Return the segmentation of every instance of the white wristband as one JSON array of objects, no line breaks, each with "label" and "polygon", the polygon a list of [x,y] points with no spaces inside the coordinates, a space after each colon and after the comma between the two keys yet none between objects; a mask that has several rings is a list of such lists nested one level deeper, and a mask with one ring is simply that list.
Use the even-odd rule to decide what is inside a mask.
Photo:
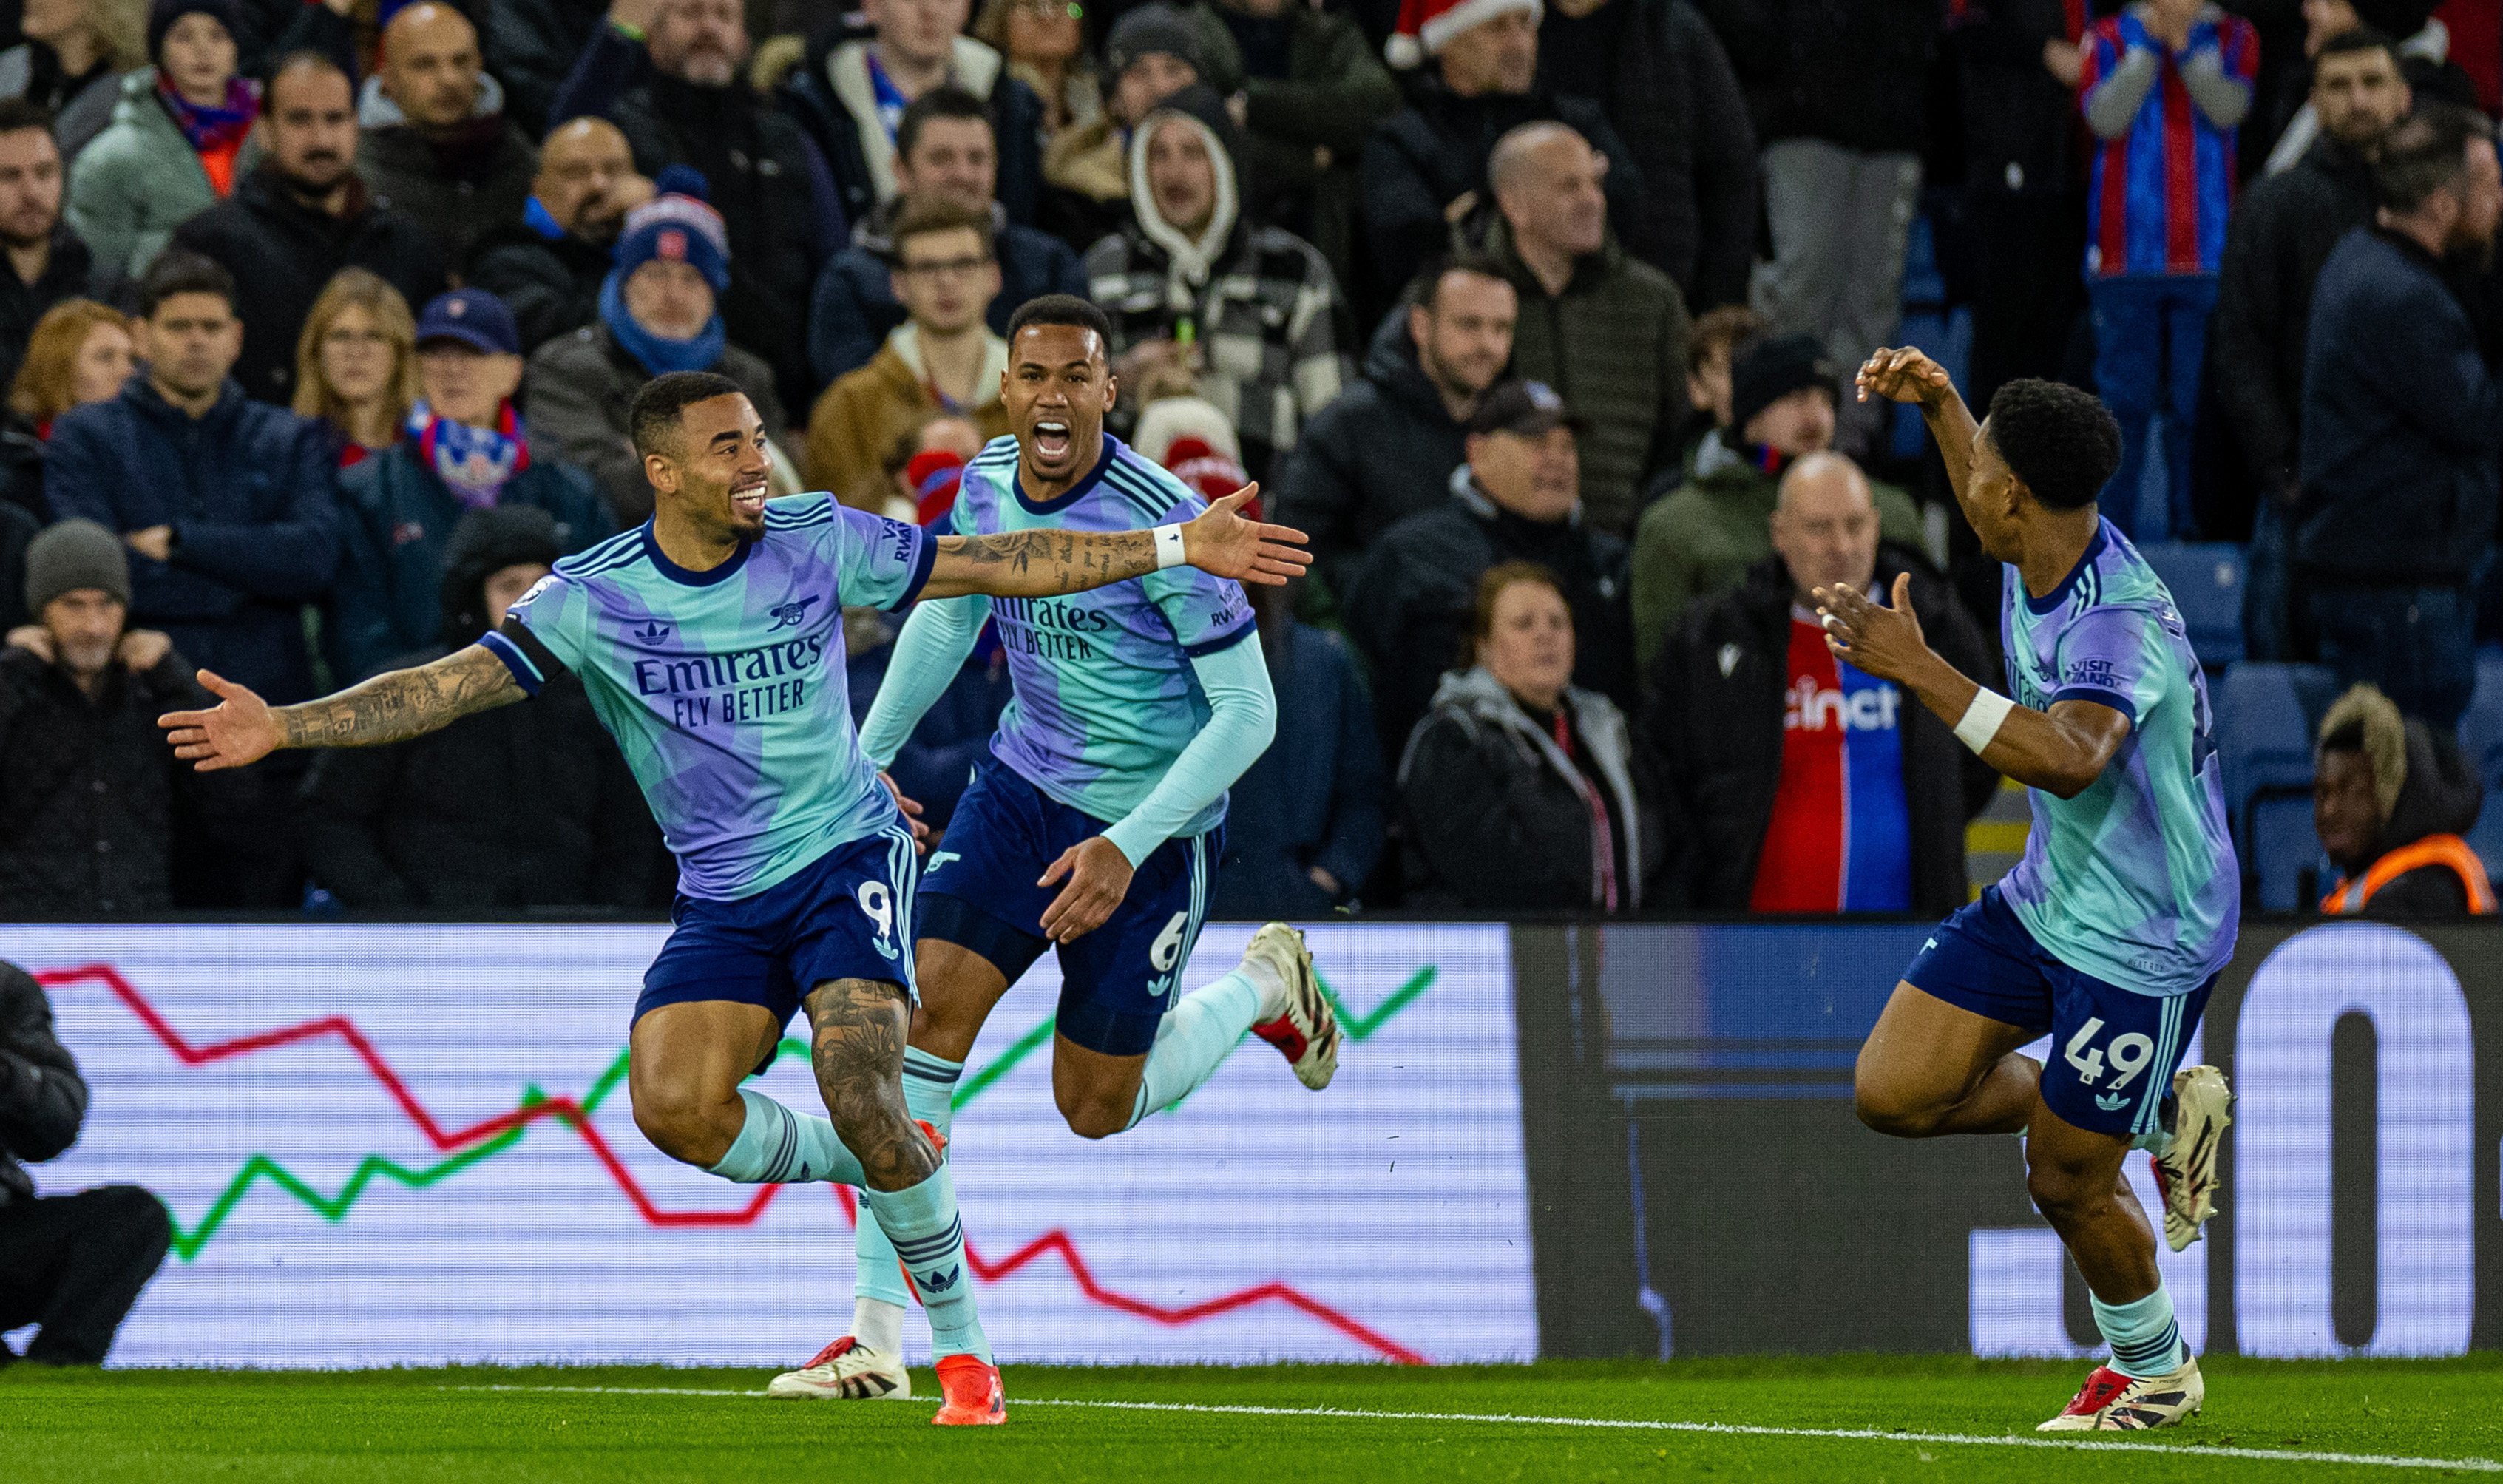
[{"label": "white wristband", "polygon": [[2006,717],[2016,707],[2009,698],[1980,687],[1962,717],[1954,727],[1954,736],[1977,755],[1983,752],[1994,739]]},{"label": "white wristband", "polygon": [[1160,526],[1152,530],[1156,549],[1157,570],[1187,565],[1182,525],[1177,523]]}]

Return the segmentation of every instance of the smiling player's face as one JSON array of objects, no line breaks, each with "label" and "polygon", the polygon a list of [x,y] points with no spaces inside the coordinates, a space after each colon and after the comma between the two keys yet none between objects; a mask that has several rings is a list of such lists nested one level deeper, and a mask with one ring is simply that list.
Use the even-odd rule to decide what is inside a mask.
[{"label": "smiling player's face", "polygon": [[1087,472],[1100,452],[1100,431],[1117,393],[1101,341],[1090,328],[1063,325],[1029,325],[1019,329],[1004,378],[1003,400],[1020,446],[1021,465],[1030,485],[1066,487]]},{"label": "smiling player's face", "polygon": [[764,431],[757,412],[746,397],[730,395],[691,403],[682,409],[677,444],[669,454],[654,454],[645,465],[659,500],[676,503],[687,520],[701,533],[713,539],[753,540],[763,535],[767,485],[771,470]]}]

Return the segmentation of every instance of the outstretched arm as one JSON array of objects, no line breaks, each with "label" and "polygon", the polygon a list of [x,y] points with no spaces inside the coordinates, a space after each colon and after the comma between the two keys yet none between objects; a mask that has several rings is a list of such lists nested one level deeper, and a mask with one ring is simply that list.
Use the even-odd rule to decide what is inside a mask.
[{"label": "outstretched arm", "polygon": [[1176,527],[1113,533],[1083,533],[1040,529],[1005,535],[939,537],[937,555],[921,597],[947,598],[976,593],[1017,598],[1060,596],[1142,576],[1172,564],[1160,560],[1160,548],[1170,540],[1163,531],[1179,532],[1181,560],[1216,575],[1262,585],[1280,585],[1301,573],[1310,561],[1302,532],[1245,519],[1238,509],[1258,491],[1255,483],[1215,501],[1201,516]]},{"label": "outstretched arm", "polygon": [[1967,497],[1977,424],[1943,367],[1918,349],[1878,349],[1855,377],[1858,400],[1867,401],[1872,395],[1897,401],[1917,404],[1939,450],[1954,493],[1960,502]]},{"label": "outstretched arm", "polygon": [[[1891,608],[1879,605],[1852,587],[1817,588],[1814,593],[1826,623],[1828,647],[1864,673],[1902,685],[1950,727],[1959,725],[1982,687],[1930,648],[1910,604],[1908,573],[1897,577]],[[2056,699],[2046,711],[2017,706],[2008,710],[1979,754],[1984,762],[2022,784],[2070,800],[2092,785],[2129,736],[2133,721],[2127,712],[2093,701]]]},{"label": "outstretched arm", "polygon": [[269,707],[255,692],[202,670],[198,681],[222,701],[210,709],[169,712],[158,719],[178,756],[203,772],[245,766],[279,748],[365,746],[401,741],[434,731],[463,716],[527,698],[505,664],[482,645],[472,644],[422,667],[384,673],[331,696],[294,706]]}]

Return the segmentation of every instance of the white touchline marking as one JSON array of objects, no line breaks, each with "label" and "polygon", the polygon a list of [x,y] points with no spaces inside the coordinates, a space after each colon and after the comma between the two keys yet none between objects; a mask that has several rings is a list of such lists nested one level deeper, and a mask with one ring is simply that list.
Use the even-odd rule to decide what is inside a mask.
[{"label": "white touchline marking", "polygon": [[[2503,1463],[2480,1458],[2453,1459],[2118,1440],[1900,1432],[1874,1429],[1814,1429],[1688,1421],[1411,1411],[1093,1399],[1011,1398],[1017,1406],[1054,1406],[1118,1410],[1386,1421],[1423,1421],[1666,1432],[1731,1435],[1812,1438],[2159,1454],[2198,1457],[2503,1473]],[[766,1392],[719,1389],[532,1385],[444,1386],[449,1391],[750,1398],[764,1398]]]}]

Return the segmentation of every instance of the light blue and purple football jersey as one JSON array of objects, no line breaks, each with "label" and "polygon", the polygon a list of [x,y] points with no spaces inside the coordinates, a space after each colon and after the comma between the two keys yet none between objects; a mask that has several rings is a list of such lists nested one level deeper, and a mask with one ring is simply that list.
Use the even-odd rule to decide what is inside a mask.
[{"label": "light blue and purple football jersey", "polygon": [[849,710],[841,609],[847,604],[895,609],[911,602],[929,576],[937,543],[918,527],[846,508],[821,492],[768,501],[764,535],[719,567],[699,573],[678,567],[661,551],[648,523],[563,561],[509,611],[503,627],[484,639],[531,693],[561,668],[581,675],[596,712],[616,739],[680,865],[680,890],[689,897],[732,901],[763,892],[840,846],[872,836],[898,817],[897,805],[859,747]]},{"label": "light blue and purple football jersey", "polygon": [[[993,753],[1049,796],[1101,821],[1119,821],[1150,792],[1212,714],[1188,660],[1253,638],[1253,616],[1240,584],[1188,567],[1177,567],[1083,593],[1048,599],[992,599],[987,602],[1014,685],[992,743]],[[1117,533],[1193,519],[1208,506],[1174,476],[1108,433],[1097,466],[1064,495],[1043,503],[1029,501],[1017,484],[1018,447],[1013,436],[995,439],[966,467],[949,523],[954,534],[977,536],[1039,529]],[[1222,821],[1226,801],[1221,794],[1176,835],[1196,836]]]},{"label": "light blue and purple football jersey", "polygon": [[2126,536],[2106,519],[2076,567],[2056,591],[2039,600],[2028,596],[2014,568],[2005,570],[2003,634],[2011,697],[2027,708],[2042,709],[2067,699],[2112,707],[2130,716],[2134,728],[2095,783],[2072,800],[2030,788],[2033,826],[2024,857],[2002,882],[2001,892],[2033,938],[2068,966],[2135,992],[2165,997],[2195,990],[2231,956],[2238,927],[2241,882],[2224,807],[2206,683],[2170,593]]}]

